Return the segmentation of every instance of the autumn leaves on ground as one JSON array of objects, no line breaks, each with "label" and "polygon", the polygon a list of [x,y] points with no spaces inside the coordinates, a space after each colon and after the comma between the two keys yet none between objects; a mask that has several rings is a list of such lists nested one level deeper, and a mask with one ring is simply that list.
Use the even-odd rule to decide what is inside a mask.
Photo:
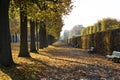
[{"label": "autumn leaves on ground", "polygon": [[94,54],[89,54],[83,50],[82,49],[74,48],[73,48],[69,46],[64,43],[60,42],[57,42],[52,45],[46,48],[39,50],[39,53],[31,53],[31,57],[33,58],[18,58],[19,48],[19,43],[12,43],[12,49],[14,62],[18,64],[18,65],[14,67],[10,68],[1,68],[0,71],[0,80],[120,80],[120,64],[118,63],[113,63],[113,62],[108,60],[103,56],[98,55]]}]

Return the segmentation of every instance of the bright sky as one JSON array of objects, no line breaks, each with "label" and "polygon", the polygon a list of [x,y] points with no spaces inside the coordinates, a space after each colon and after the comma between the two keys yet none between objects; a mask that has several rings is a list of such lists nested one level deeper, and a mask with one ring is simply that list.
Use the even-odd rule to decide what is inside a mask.
[{"label": "bright sky", "polygon": [[93,25],[95,23],[99,20],[103,19],[104,18],[115,18],[119,20],[120,20],[120,0],[72,0],[74,1],[73,5],[75,6],[70,14],[71,15],[69,15],[64,18],[62,19],[64,19],[64,23],[65,25],[63,27],[62,31],[67,30],[73,29],[71,28],[75,25],[81,24],[80,25],[82,24],[85,28],[86,27],[90,25]]}]

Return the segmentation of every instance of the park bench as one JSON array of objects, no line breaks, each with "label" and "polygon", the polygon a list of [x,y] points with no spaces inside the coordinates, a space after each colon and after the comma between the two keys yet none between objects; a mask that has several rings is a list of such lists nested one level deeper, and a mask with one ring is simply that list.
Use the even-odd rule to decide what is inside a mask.
[{"label": "park bench", "polygon": [[88,50],[88,53],[93,53],[94,51],[94,47],[90,47]]},{"label": "park bench", "polygon": [[76,48],[78,48],[80,46],[77,44],[73,46]]},{"label": "park bench", "polygon": [[120,52],[118,51],[114,51],[113,50],[112,55],[106,55],[106,57],[114,62],[120,62]]}]

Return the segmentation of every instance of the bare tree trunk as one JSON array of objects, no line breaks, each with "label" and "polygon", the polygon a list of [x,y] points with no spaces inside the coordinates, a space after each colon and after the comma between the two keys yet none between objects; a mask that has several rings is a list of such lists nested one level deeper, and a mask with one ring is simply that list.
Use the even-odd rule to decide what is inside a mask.
[{"label": "bare tree trunk", "polygon": [[20,2],[20,48],[19,57],[30,57],[30,55],[28,51],[28,47],[27,36],[27,4],[24,0]]},{"label": "bare tree trunk", "polygon": [[37,51],[35,45],[35,22],[31,20],[30,21],[30,33],[31,39],[30,48],[30,52],[34,52],[37,53]]},{"label": "bare tree trunk", "polygon": [[14,35],[12,35],[12,41],[14,44]]},{"label": "bare tree trunk", "polygon": [[0,65],[3,66],[9,67],[14,65],[14,63],[12,57],[11,49],[10,40],[10,36],[9,21],[8,11],[9,9],[9,4],[10,0],[0,0]]},{"label": "bare tree trunk", "polygon": [[[43,21],[41,21],[39,27],[39,34],[37,34],[38,30],[38,23],[36,27],[36,32],[37,40],[37,42],[39,38],[39,44],[38,46],[37,44],[38,49],[42,49],[48,46],[47,41],[46,28],[45,22]],[[36,43],[38,44],[38,42]]]},{"label": "bare tree trunk", "polygon": [[39,49],[39,33],[38,22],[36,18],[36,47],[38,51]]},{"label": "bare tree trunk", "polygon": [[39,48],[42,49],[46,47],[47,45],[46,30],[46,26],[44,22],[42,21],[41,20],[40,25],[39,38],[40,36],[39,41]]},{"label": "bare tree trunk", "polygon": [[43,29],[44,27],[43,32],[44,36],[43,34],[44,39],[43,37],[44,41],[44,48],[48,46],[47,41],[47,37],[46,28],[46,24],[44,22],[44,26]]},{"label": "bare tree trunk", "polygon": [[13,41],[18,42],[18,38],[17,40],[18,36],[17,38],[17,33],[14,34],[15,40]]},{"label": "bare tree trunk", "polygon": [[54,40],[54,36],[50,35],[48,35],[48,45],[52,45],[50,44],[54,43],[55,39]]},{"label": "bare tree trunk", "polygon": [[43,49],[44,48],[43,44],[44,46],[43,35],[43,26],[40,24],[39,37],[39,49]]}]

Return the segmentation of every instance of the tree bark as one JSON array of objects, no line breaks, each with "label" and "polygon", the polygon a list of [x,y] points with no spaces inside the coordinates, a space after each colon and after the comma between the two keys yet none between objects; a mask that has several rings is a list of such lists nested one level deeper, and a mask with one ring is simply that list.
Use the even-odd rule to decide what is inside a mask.
[{"label": "tree bark", "polygon": [[42,49],[46,47],[47,45],[47,43],[46,40],[47,42],[46,38],[47,40],[46,35],[46,26],[44,22],[42,21],[41,20],[40,25],[39,38],[39,49]]},{"label": "tree bark", "polygon": [[43,38],[43,26],[40,24],[39,37],[39,49],[43,49],[44,48],[43,43],[44,43]]},{"label": "tree bark", "polygon": [[44,41],[44,48],[48,46],[47,41],[47,37],[46,28],[46,24],[44,22],[44,27],[43,32],[44,36],[43,34],[44,39],[43,37]]},{"label": "tree bark", "polygon": [[18,38],[17,33],[14,34],[15,40],[13,41],[18,42]]},{"label": "tree bark", "polygon": [[30,57],[30,55],[28,51],[28,47],[27,36],[27,2],[23,0],[20,2],[20,51],[18,56],[21,57]]},{"label": "tree bark", "polygon": [[54,36],[50,35],[48,35],[48,41],[47,41],[49,46],[50,45],[53,43],[54,43]]},{"label": "tree bark", "polygon": [[36,47],[38,51],[39,49],[39,33],[38,22],[36,18]]},{"label": "tree bark", "polygon": [[14,35],[12,35],[12,41],[14,44]]},{"label": "tree bark", "polygon": [[9,21],[8,11],[9,9],[9,4],[10,0],[0,0],[0,66],[2,66],[9,67],[14,65],[14,63],[12,57],[11,47],[10,42],[10,36]]},{"label": "tree bark", "polygon": [[31,39],[30,48],[30,52],[34,52],[37,53],[37,51],[35,45],[35,22],[31,20],[30,21],[30,33]]}]

